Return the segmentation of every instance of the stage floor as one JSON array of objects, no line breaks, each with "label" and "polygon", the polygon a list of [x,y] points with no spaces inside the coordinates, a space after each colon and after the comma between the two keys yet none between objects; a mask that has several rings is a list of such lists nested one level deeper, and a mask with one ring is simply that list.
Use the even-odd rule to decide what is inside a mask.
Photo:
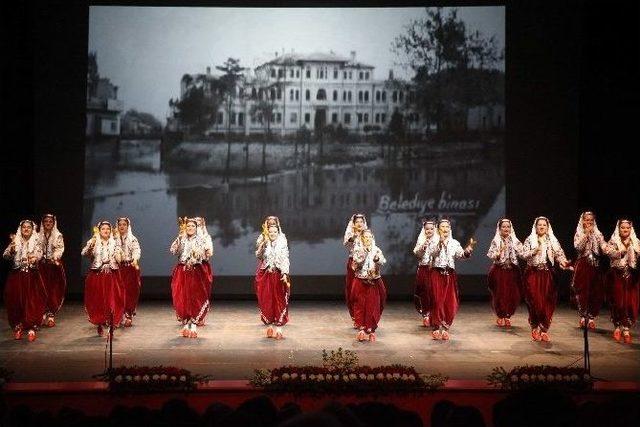
[{"label": "stage floor", "polygon": [[[214,301],[206,326],[199,329],[199,339],[183,338],[169,302],[149,302],[141,305],[132,328],[116,330],[114,341],[114,365],[171,365],[185,368],[197,373],[210,374],[217,380],[251,378],[254,369],[275,367],[290,364],[320,364],[322,349],[332,350],[340,347],[357,351],[361,364],[376,365],[400,363],[414,366],[421,373],[441,373],[455,379],[483,380],[495,366],[509,367],[526,364],[571,365],[582,366],[583,337],[574,311],[567,307],[558,307],[550,332],[552,343],[531,342],[525,306],[521,306],[513,319],[514,326],[509,331],[496,327],[488,303],[463,302],[452,329],[451,341],[433,341],[410,302],[390,302],[385,310],[377,334],[377,343],[357,342],[344,304],[339,302],[293,301],[290,310],[290,322],[285,328],[285,339],[281,341],[266,338],[255,303],[248,301]],[[74,381],[91,380],[91,376],[104,371],[106,340],[97,336],[94,327],[87,322],[82,303],[67,302],[58,317],[57,327],[41,330],[35,342],[13,340],[4,308],[0,309],[0,364],[15,372],[14,381]],[[637,326],[633,332],[635,342],[631,346],[614,342],[611,337],[612,326],[605,312],[595,332],[590,333],[592,374],[599,379],[620,381],[640,381],[640,347]]]}]

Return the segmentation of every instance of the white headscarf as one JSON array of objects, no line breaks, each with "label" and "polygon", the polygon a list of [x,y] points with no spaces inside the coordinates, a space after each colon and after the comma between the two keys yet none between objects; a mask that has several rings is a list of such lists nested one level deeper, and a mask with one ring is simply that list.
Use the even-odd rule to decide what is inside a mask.
[{"label": "white headscarf", "polygon": [[351,217],[346,227],[343,239],[343,244],[347,245],[349,238],[353,237],[354,222],[357,217],[362,218],[364,223],[363,230],[367,229],[368,227],[366,218],[364,214],[360,213],[356,213],[351,216]]},{"label": "white headscarf", "polygon": [[[49,246],[53,245],[61,234],[58,229],[57,224],[57,219],[55,215],[51,214],[44,214],[41,220],[38,234],[42,243],[47,242]],[[48,242],[46,238],[43,222],[45,218],[52,218],[54,223],[53,227],[50,234]],[[45,250],[49,250],[46,247]]]},{"label": "white headscarf", "polygon": [[[119,236],[119,232],[117,229],[118,224],[121,220],[125,220],[127,222],[128,226],[126,236],[125,236],[130,243],[132,241],[134,237],[132,231],[132,227],[130,219],[127,217],[121,217],[116,219],[115,227],[118,234]],[[124,236],[120,236],[118,237],[122,237]],[[117,233],[112,233],[115,234]]]},{"label": "white headscarf", "polygon": [[[290,263],[289,258],[288,246],[286,238],[283,238],[283,234],[279,225],[279,221],[278,220],[276,226],[278,229],[278,235],[272,245],[267,236],[267,243],[264,249],[263,258],[266,264],[270,264],[279,269],[284,274],[289,274]],[[264,234],[259,235],[264,239]]]},{"label": "white headscarf", "polygon": [[[518,257],[517,248],[521,243],[517,238],[515,232],[512,222],[506,218],[502,218],[497,222],[495,234],[492,240],[492,245],[495,245],[496,248],[500,248],[502,241],[502,237],[500,231],[500,227],[503,222],[508,222],[511,227],[510,235],[508,237],[510,244],[508,247],[506,255],[504,258],[509,260],[513,264],[518,265],[517,255]],[[503,257],[502,255],[501,255],[501,262]]]},{"label": "white headscarf", "polygon": [[197,234],[200,236],[209,236],[208,230],[206,225],[205,218],[203,217],[196,217],[192,218],[196,221],[197,227]]},{"label": "white headscarf", "polygon": [[442,218],[437,221],[436,226],[436,231],[435,236],[439,237],[438,238],[437,241],[442,241],[442,237],[440,234],[439,230],[439,226],[443,223],[448,223],[450,227],[449,235],[447,239],[450,240],[454,240],[453,234],[453,230],[452,225],[450,220],[445,218]]},{"label": "white headscarf", "polygon": [[197,229],[196,234],[203,239],[205,246],[205,250],[210,252],[209,254],[213,255],[213,245],[212,236],[208,232],[208,231],[204,217],[195,217],[194,219],[197,224]]},{"label": "white headscarf", "polygon": [[270,220],[274,220],[278,229],[279,233],[278,234],[277,241],[281,241],[284,246],[289,246],[287,241],[286,236],[283,231],[278,217],[271,215],[265,218],[262,224],[262,228],[261,233],[258,237],[256,241],[256,248],[267,238],[266,234],[268,231],[268,224]]},{"label": "white headscarf", "polygon": [[207,243],[206,238],[210,236],[201,232],[199,223],[200,218],[183,218],[185,228],[188,223],[193,223],[196,227],[196,231],[192,237],[187,236],[185,229],[184,234],[179,235],[177,239],[172,243],[170,251],[179,256],[180,263],[186,264],[191,261],[198,263],[205,259],[205,252],[207,249]]},{"label": "white headscarf", "polygon": [[[416,247],[424,245],[424,244],[427,240],[427,236],[426,234],[425,227],[428,223],[434,225],[434,230],[436,226],[436,222],[432,220],[423,220],[421,230],[416,243]],[[435,229],[432,237],[433,238],[438,235]]]},{"label": "white headscarf", "polygon": [[115,250],[117,243],[116,239],[114,237],[113,225],[108,221],[104,220],[97,223],[96,243],[93,248],[94,250],[94,256],[101,255],[95,252],[99,248],[99,244],[102,239],[99,232],[101,225],[110,225],[110,235],[108,239],[108,248],[109,256],[112,256],[115,252]]},{"label": "white headscarf", "polygon": [[576,230],[574,237],[574,243],[582,240],[585,234],[584,229],[583,222],[584,216],[589,215],[593,216],[594,222],[593,232],[589,237],[589,249],[596,255],[600,255],[600,245],[598,241],[598,236],[602,236],[602,234],[598,228],[595,218],[595,214],[590,211],[586,211],[581,214],[577,225]]},{"label": "white headscarf", "polygon": [[[17,231],[13,238],[13,241],[15,245],[16,258],[20,259],[27,256],[28,254],[32,254],[38,249],[37,244],[38,246],[39,236],[36,227],[36,225],[33,221],[28,219],[23,219],[25,220],[20,221]],[[22,237],[21,228],[24,223],[30,223],[33,230],[31,236],[25,243]]]},{"label": "white headscarf", "polygon": [[549,219],[543,216],[538,216],[534,221],[532,227],[531,232],[527,239],[529,240],[531,248],[535,250],[538,246],[538,235],[536,231],[536,225],[539,219],[545,220],[548,226],[548,229],[546,235],[548,237],[547,252],[547,258],[553,267],[555,260],[555,253],[563,253],[559,242],[555,236]]},{"label": "white headscarf", "polygon": [[619,231],[619,227],[622,222],[626,222],[630,224],[631,229],[630,232],[630,237],[631,245],[630,250],[627,250],[627,262],[630,268],[636,268],[637,264],[637,258],[636,251],[640,252],[640,242],[635,232],[632,221],[624,219],[617,221],[615,229],[611,237],[610,242],[615,245],[617,250],[624,248],[624,244],[622,242]]}]

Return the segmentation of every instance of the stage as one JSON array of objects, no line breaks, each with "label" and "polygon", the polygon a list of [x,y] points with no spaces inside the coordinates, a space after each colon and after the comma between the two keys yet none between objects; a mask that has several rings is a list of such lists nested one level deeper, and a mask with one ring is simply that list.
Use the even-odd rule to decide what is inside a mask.
[{"label": "stage", "polygon": [[[548,343],[531,342],[525,305],[521,306],[513,319],[513,326],[509,331],[496,327],[488,302],[463,302],[451,332],[451,341],[433,341],[410,302],[390,302],[384,312],[375,343],[357,343],[345,305],[339,302],[291,301],[290,322],[285,328],[285,340],[279,341],[266,338],[255,303],[250,301],[214,301],[206,326],[198,329],[199,339],[182,338],[170,302],[147,302],[140,306],[132,328],[115,330],[113,365],[170,365],[188,369],[196,373],[212,375],[214,380],[244,380],[251,377],[254,369],[289,365],[321,364],[321,351],[342,348],[357,351],[361,365],[383,365],[397,363],[414,366],[420,373],[440,373],[456,380],[484,380],[494,367],[502,366],[508,369],[516,365],[543,364],[558,366],[582,366],[583,336],[579,328],[575,311],[565,306],[558,307],[550,331],[552,341]],[[92,376],[105,370],[106,340],[97,336],[95,329],[86,319],[83,306],[78,302],[66,302],[57,319],[58,325],[51,329],[43,328],[35,342],[15,341],[7,323],[5,309],[0,310],[0,359],[3,365],[14,372],[13,382],[55,382],[92,381]],[[640,345],[638,341],[639,327],[633,328],[634,343],[630,345],[617,344],[611,337],[612,327],[604,310],[597,329],[589,334],[592,376],[607,381],[640,382]]]}]

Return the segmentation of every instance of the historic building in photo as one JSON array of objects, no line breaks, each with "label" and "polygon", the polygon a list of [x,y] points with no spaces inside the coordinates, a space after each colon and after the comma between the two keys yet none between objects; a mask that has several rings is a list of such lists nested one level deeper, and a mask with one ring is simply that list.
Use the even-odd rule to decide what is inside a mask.
[{"label": "historic building in photo", "polygon": [[[352,51],[348,59],[334,53],[290,54],[278,55],[272,60],[246,71],[236,87],[230,103],[222,102],[218,109],[215,122],[206,133],[230,131],[247,135],[254,133],[263,133],[267,130],[284,135],[294,133],[303,128],[313,131],[326,125],[341,126],[350,132],[361,134],[386,130],[395,110],[402,115],[407,130],[420,132],[425,125],[420,115],[411,108],[414,95],[408,83],[394,78],[391,70],[386,81],[376,78],[374,67],[356,60],[356,52]],[[203,85],[205,95],[212,96],[216,90],[215,82],[220,76],[211,75],[211,69],[207,66],[207,74],[184,75],[181,82],[181,100],[193,85]],[[169,127],[179,131],[182,125],[175,117],[168,119]]]},{"label": "historic building in photo", "polygon": [[118,86],[111,83],[110,79],[101,77],[98,72],[97,58],[95,53],[90,53],[88,59],[87,86],[86,109],[86,123],[85,136],[93,138],[108,137],[116,137],[120,135],[121,131],[121,114],[124,108],[123,101],[118,99]]}]

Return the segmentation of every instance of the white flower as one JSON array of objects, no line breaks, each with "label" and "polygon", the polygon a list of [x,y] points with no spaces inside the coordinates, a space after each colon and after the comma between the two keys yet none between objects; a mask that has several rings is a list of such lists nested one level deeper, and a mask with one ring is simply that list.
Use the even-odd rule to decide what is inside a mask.
[{"label": "white flower", "polygon": [[349,379],[351,380],[355,380],[359,377],[354,373],[351,373],[350,375],[349,373]]},{"label": "white flower", "polygon": [[408,380],[408,376],[407,374],[403,374],[401,378],[402,378],[403,381],[407,381]]},{"label": "white flower", "polygon": [[294,372],[294,373],[291,374],[291,378],[292,380],[298,378],[298,374]]},{"label": "white flower", "polygon": [[544,382],[546,381],[546,376],[543,374],[539,374],[537,377],[539,381]]},{"label": "white flower", "polygon": [[367,380],[369,381],[373,381],[375,378],[376,377],[372,374],[368,374],[367,376]]},{"label": "white flower", "polygon": [[551,382],[555,381],[555,376],[552,374],[548,374],[546,378],[547,380],[547,381]]},{"label": "white flower", "polygon": [[348,382],[350,380],[348,374],[347,376],[346,374],[342,376],[342,380],[345,382]]},{"label": "white flower", "polygon": [[313,374],[310,374],[309,377],[310,380],[315,380],[316,378],[317,377]]},{"label": "white flower", "polygon": [[395,379],[399,379],[400,378],[400,374],[398,373],[393,373],[392,377]]},{"label": "white flower", "polygon": [[570,378],[571,378],[571,381],[578,381],[579,378],[577,374],[572,374]]},{"label": "white flower", "polygon": [[329,374],[326,375],[326,380],[329,382],[333,381],[333,376]]},{"label": "white flower", "polygon": [[558,381],[562,381],[563,377],[562,374],[556,374],[555,376],[555,380]]},{"label": "white flower", "polygon": [[564,375],[563,378],[565,381],[568,381],[572,378],[568,375]]},{"label": "white flower", "polygon": [[147,382],[151,379],[150,378],[149,376],[145,374],[142,378],[143,381]]},{"label": "white flower", "polygon": [[522,374],[521,377],[520,377],[523,382],[528,382],[529,380],[530,379],[528,374]]},{"label": "white flower", "polygon": [[140,375],[137,375],[133,377],[134,381],[139,382],[141,378]]},{"label": "white flower", "polygon": [[387,373],[386,375],[386,379],[390,380],[394,377],[389,373]]},{"label": "white flower", "polygon": [[340,378],[341,377],[337,374],[336,374],[333,376],[334,380],[338,381]]},{"label": "white flower", "polygon": [[130,381],[132,380],[132,376],[130,375],[126,375],[125,378],[126,381]]},{"label": "white flower", "polygon": [[287,373],[285,373],[282,375],[282,379],[285,381],[289,380],[292,377]]},{"label": "white flower", "polygon": [[167,375],[165,374],[161,374],[160,376],[160,380],[164,381],[167,380]]},{"label": "white flower", "polygon": [[115,382],[119,383],[122,382],[123,378],[122,375],[118,375],[114,378]]},{"label": "white flower", "polygon": [[376,375],[376,379],[380,380],[384,379],[384,375],[383,373],[379,373],[377,374]]},{"label": "white flower", "polygon": [[171,381],[175,381],[177,380],[176,376],[173,376],[173,374],[170,378]]},{"label": "white flower", "polygon": [[325,379],[324,375],[322,374],[320,374],[317,376],[317,380],[320,381],[324,381]]},{"label": "white flower", "polygon": [[367,375],[363,373],[361,373],[360,372],[359,377],[361,380],[365,380],[367,377]]},{"label": "white flower", "polygon": [[511,378],[511,382],[517,382],[518,380],[518,376],[516,375],[512,375]]},{"label": "white flower", "polygon": [[181,375],[179,379],[182,382],[186,382],[186,377],[185,375]]},{"label": "white flower", "polygon": [[157,374],[154,374],[152,377],[153,380],[156,381],[161,377]]},{"label": "white flower", "polygon": [[301,374],[300,378],[302,379],[300,380],[305,380],[307,379],[307,375],[305,374]]},{"label": "white flower", "polygon": [[415,377],[413,374],[410,374],[408,377],[410,381],[415,381],[416,378]]}]

